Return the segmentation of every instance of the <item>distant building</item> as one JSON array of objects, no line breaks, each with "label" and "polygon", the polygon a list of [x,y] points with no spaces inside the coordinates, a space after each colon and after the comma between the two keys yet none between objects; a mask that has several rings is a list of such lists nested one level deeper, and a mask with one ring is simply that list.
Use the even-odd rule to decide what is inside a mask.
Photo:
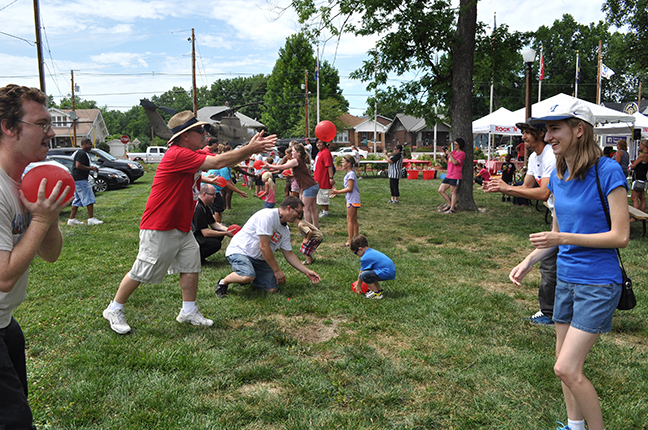
[{"label": "distant building", "polygon": [[[104,142],[109,133],[99,109],[78,109],[74,111],[67,109],[47,108],[52,118],[53,129],[56,134],[50,141],[50,147],[79,147],[82,140],[88,138],[95,143]],[[76,130],[76,141],[73,145],[74,128],[73,124],[75,124]],[[77,115],[75,122],[73,114]]]},{"label": "distant building", "polygon": [[[434,125],[428,127],[424,118],[418,118],[400,113],[395,117],[386,133],[389,148],[398,144],[410,144],[412,149],[421,146],[434,146]],[[442,122],[437,125],[436,136],[438,148],[448,144],[450,131],[450,126]]]}]

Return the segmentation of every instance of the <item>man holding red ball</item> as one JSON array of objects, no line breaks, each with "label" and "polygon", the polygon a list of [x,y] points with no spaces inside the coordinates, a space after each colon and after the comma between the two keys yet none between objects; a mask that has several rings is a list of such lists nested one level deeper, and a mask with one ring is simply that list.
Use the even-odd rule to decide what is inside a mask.
[{"label": "man holding red ball", "polygon": [[28,282],[29,266],[36,255],[49,262],[55,262],[61,253],[63,240],[58,221],[60,212],[69,202],[69,185],[62,190],[64,183],[60,180],[46,198],[46,181],[41,181],[36,202],[29,202],[21,189],[21,179],[23,171],[29,163],[45,160],[50,139],[55,136],[51,122],[51,117],[46,107],[47,96],[38,89],[10,84],[0,89],[0,428],[33,428],[32,415],[28,402],[28,391],[24,336],[20,326],[11,313],[25,300]]}]

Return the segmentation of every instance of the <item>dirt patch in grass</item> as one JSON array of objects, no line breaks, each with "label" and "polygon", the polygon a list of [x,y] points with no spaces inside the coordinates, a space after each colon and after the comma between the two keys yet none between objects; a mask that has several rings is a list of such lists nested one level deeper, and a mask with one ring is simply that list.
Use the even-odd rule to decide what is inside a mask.
[{"label": "dirt patch in grass", "polygon": [[[291,316],[289,317],[279,314],[264,316],[263,319],[273,321],[274,325],[295,339],[302,343],[309,344],[322,343],[339,336],[339,324],[348,321],[341,318],[318,318],[310,316]],[[232,324],[232,328],[255,325],[257,321],[249,321],[245,322],[239,322]]]},{"label": "dirt patch in grass", "polygon": [[309,318],[301,321],[289,321],[285,329],[291,336],[303,343],[311,344],[316,343],[322,343],[339,336],[338,328],[340,323],[345,321],[341,319],[329,318],[316,318],[318,319]]},{"label": "dirt patch in grass", "polygon": [[277,384],[269,382],[257,382],[257,383],[242,385],[237,391],[242,395],[250,396],[251,395],[267,393],[272,395],[276,395],[280,394],[285,390]]}]

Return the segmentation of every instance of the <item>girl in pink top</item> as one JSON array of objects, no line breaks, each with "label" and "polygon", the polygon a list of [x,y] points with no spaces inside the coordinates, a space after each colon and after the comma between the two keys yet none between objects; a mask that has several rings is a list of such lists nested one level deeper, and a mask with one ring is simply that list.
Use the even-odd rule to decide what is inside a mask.
[{"label": "girl in pink top", "polygon": [[[442,210],[448,214],[455,213],[457,198],[457,191],[461,181],[463,165],[466,158],[466,153],[464,152],[465,142],[462,138],[457,138],[454,142],[454,150],[449,153],[446,147],[444,150],[448,161],[447,172],[447,176],[443,180],[438,190],[439,192],[446,202],[446,207]],[[450,197],[447,193],[448,187],[450,190]]]}]

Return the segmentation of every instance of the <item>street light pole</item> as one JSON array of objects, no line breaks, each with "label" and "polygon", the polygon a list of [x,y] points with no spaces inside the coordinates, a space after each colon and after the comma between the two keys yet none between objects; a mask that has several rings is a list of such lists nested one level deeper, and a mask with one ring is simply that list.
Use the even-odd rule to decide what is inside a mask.
[{"label": "street light pole", "polygon": [[526,113],[525,121],[532,116],[532,107],[531,94],[532,84],[531,79],[532,65],[535,59],[536,52],[532,49],[528,49],[522,52],[524,63],[525,61],[526,66],[526,95],[525,99]]}]

